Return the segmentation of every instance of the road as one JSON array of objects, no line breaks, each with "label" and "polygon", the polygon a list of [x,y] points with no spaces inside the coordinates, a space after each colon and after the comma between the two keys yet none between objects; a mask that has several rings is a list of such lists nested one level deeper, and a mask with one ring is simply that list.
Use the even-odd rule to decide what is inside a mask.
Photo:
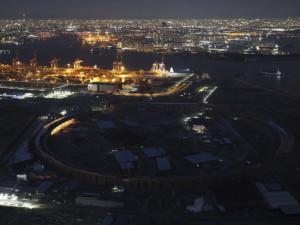
[{"label": "road", "polygon": [[39,113],[37,113],[31,117],[24,126],[20,128],[20,129],[17,133],[5,147],[0,153],[1,157],[0,162],[1,165],[5,165],[17,150],[19,147],[23,142],[31,137],[33,132],[39,127],[41,126],[41,124],[46,122],[46,121],[45,117],[43,117],[39,116]]}]

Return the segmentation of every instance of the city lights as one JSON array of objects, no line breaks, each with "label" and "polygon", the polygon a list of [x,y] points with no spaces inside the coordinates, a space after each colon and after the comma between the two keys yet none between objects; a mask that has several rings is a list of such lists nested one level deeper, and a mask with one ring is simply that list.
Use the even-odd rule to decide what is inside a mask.
[{"label": "city lights", "polygon": [[300,224],[300,155],[299,151],[300,97],[299,85],[300,33],[300,3],[296,0],[278,1],[262,0],[258,2],[229,0],[197,1],[167,0],[97,1],[15,1],[0,3],[0,163],[1,178],[0,185],[0,224],[10,225],[29,224],[99,224],[103,225],[172,224],[255,224],[264,225],[282,222],[286,225]]}]

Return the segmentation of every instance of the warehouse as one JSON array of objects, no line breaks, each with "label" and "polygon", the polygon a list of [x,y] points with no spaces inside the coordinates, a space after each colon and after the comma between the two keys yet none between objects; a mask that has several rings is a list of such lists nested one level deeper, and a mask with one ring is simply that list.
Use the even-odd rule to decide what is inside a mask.
[{"label": "warehouse", "polygon": [[168,157],[160,157],[156,158],[157,167],[160,173],[161,172],[171,171],[172,169],[170,162]]},{"label": "warehouse", "polygon": [[114,92],[118,90],[118,84],[116,83],[110,83],[98,82],[100,83],[96,83],[88,84],[88,91],[93,92]]},{"label": "warehouse", "polygon": [[160,157],[165,155],[166,153],[164,149],[160,147],[156,147],[158,148],[143,148],[143,151],[145,155],[149,158]]},{"label": "warehouse", "polygon": [[116,130],[117,127],[116,126],[114,122],[112,121],[97,121],[96,123],[100,131],[100,133],[105,133],[107,132]]},{"label": "warehouse", "polygon": [[124,203],[121,201],[119,196],[115,194],[110,194],[102,195],[91,193],[80,193],[79,196],[76,197],[75,201],[76,205],[94,206],[96,207],[115,208],[120,208],[124,207]]},{"label": "warehouse", "polygon": [[118,163],[121,170],[127,170],[128,168],[133,169],[134,167],[133,162],[137,161],[137,160],[136,156],[132,153],[133,152],[129,150],[125,150],[123,151],[117,151],[113,152],[113,155]]},{"label": "warehouse", "polygon": [[197,154],[184,157],[188,160],[188,161],[194,165],[198,166],[202,164],[214,164],[219,162],[220,161],[219,158],[209,153],[203,153],[201,154]]},{"label": "warehouse", "polygon": [[294,213],[298,210],[300,206],[298,201],[291,195],[291,193],[283,189],[280,184],[271,184],[256,183],[255,185],[258,190],[264,199],[265,201],[271,209],[278,209],[280,208],[283,212],[285,214],[293,214],[288,211],[296,211],[292,213]]}]

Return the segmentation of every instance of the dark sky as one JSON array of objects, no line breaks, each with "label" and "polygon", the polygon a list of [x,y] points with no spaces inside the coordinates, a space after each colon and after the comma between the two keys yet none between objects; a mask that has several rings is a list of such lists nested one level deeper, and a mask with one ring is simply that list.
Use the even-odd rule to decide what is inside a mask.
[{"label": "dark sky", "polygon": [[28,18],[57,18],[61,19],[66,18],[80,18],[78,19],[93,18],[97,19],[106,18],[195,18],[235,18],[239,17],[250,18],[271,18],[294,17],[300,17],[300,0],[0,0],[0,18],[20,18],[24,12]]}]

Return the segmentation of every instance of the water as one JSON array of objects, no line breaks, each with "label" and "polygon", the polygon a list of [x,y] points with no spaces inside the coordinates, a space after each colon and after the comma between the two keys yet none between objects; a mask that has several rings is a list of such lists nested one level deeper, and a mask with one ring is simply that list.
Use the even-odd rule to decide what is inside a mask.
[{"label": "water", "polygon": [[[232,60],[206,58],[196,55],[192,55],[185,57],[177,55],[164,57],[167,69],[173,67],[176,72],[183,72],[187,69],[201,75],[203,71],[216,76],[227,76],[246,75],[246,79],[261,85],[295,95],[300,97],[300,58],[291,60],[267,61],[247,62]],[[82,65],[87,66],[92,66],[96,65],[103,69],[112,69],[112,64],[116,57],[116,53],[112,50],[108,51],[104,51],[100,54],[91,54],[90,50],[91,46],[84,46],[72,36],[65,36],[61,37],[56,37],[48,40],[31,43],[21,46],[0,46],[0,49],[6,49],[11,50],[11,54],[0,54],[0,62],[6,64],[11,64],[11,60],[15,57],[15,50],[19,48],[20,60],[23,62],[28,63],[33,56],[33,51],[36,50],[38,55],[38,65],[50,66],[50,62],[55,56],[60,60],[59,65],[66,67],[69,62],[72,66],[73,61],[78,57],[84,61]],[[123,57],[125,65],[128,70],[149,70],[155,61],[161,62],[161,55],[156,54],[125,52]],[[276,76],[260,76],[258,71],[276,71],[278,68],[287,75],[280,78]],[[293,48],[293,52],[300,53],[300,39],[289,39],[285,44],[290,44],[289,47]]]}]

